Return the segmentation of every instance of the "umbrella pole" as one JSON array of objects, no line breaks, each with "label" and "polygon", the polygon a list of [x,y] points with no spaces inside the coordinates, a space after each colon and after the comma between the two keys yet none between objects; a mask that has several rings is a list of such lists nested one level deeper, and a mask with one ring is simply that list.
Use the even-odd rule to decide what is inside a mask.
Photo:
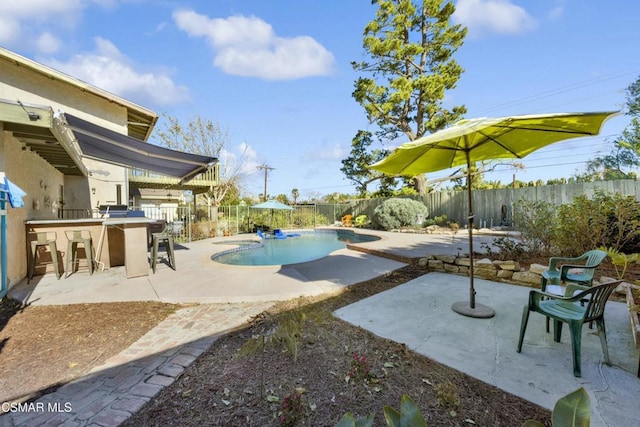
[{"label": "umbrella pole", "polygon": [[495,316],[495,312],[489,307],[475,302],[474,271],[473,229],[474,217],[472,203],[471,168],[469,153],[467,150],[467,175],[466,179],[468,203],[469,255],[470,264],[469,265],[469,271],[470,297],[468,302],[466,301],[457,302],[452,305],[452,310],[464,316],[478,318],[490,318]]}]

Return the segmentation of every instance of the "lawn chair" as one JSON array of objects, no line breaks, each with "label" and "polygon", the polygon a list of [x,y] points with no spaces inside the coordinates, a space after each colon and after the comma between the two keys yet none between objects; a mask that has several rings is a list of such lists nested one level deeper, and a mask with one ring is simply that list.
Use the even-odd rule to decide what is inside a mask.
[{"label": "lawn chair", "polygon": [[[575,258],[555,257],[551,257],[549,261],[549,268],[542,273],[541,291],[561,296],[570,296],[562,285],[565,282],[577,283],[586,286],[592,286],[596,269],[607,256],[606,252],[599,250],[591,250],[580,256]],[[546,325],[546,331],[549,332],[549,318],[547,318]]]},{"label": "lawn chair", "polygon": [[[590,287],[570,283],[567,287],[567,294],[576,294],[569,297],[559,296],[534,290],[530,291],[528,304],[524,306],[517,352],[521,353],[524,336],[530,312],[538,312],[554,320],[554,342],[561,342],[562,323],[568,323],[571,332],[574,376],[581,377],[581,347],[582,325],[595,320],[606,364],[610,365],[606,336],[606,331],[604,317],[604,311],[607,300],[615,288],[622,282],[620,280]],[[586,305],[580,302],[586,300]]]},{"label": "lawn chair", "polygon": [[[587,286],[592,286],[595,270],[607,256],[606,252],[599,250],[591,250],[576,258],[550,257],[548,269],[542,273],[541,291],[558,295],[566,295],[561,283],[565,282],[571,282],[581,284]],[[579,269],[579,271],[574,270]]]}]

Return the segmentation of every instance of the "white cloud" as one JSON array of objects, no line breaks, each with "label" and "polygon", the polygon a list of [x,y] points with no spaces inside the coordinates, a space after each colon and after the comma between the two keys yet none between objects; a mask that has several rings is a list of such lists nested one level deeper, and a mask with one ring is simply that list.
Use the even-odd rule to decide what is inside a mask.
[{"label": "white cloud", "polygon": [[222,177],[227,178],[235,176],[249,176],[254,174],[258,171],[257,166],[261,165],[257,160],[257,152],[249,145],[245,143],[241,143],[236,150],[232,151],[228,150],[222,150],[219,156],[219,161],[222,167],[221,173]]},{"label": "white cloud", "polygon": [[341,160],[348,156],[348,150],[343,147],[339,145],[335,145],[332,147],[327,147],[323,145],[319,149],[308,153],[303,157],[307,161],[330,161]]},{"label": "white cloud", "polygon": [[562,6],[558,6],[550,10],[548,15],[551,20],[555,20],[559,19],[563,16],[564,12],[564,7]]},{"label": "white cloud", "polygon": [[[8,1],[0,2],[0,43],[10,46],[17,44],[37,49],[41,47],[45,49],[53,49],[51,35],[45,28],[69,29],[74,27],[80,18],[82,11],[88,3],[81,0],[28,0]],[[51,51],[42,50],[46,53],[51,53]]]},{"label": "white cloud", "polygon": [[0,15],[0,43],[4,45],[9,44],[14,40],[18,38],[20,31],[20,27],[19,22],[15,20],[8,16],[4,16]]},{"label": "white cloud", "polygon": [[456,7],[456,11],[452,17],[454,22],[462,24],[468,28],[470,35],[476,35],[487,33],[510,34],[520,34],[531,30],[536,27],[536,20],[528,14],[526,10],[511,3],[510,0],[458,0]]},{"label": "white cloud", "polygon": [[229,74],[250,77],[257,77],[269,80],[284,80],[331,74],[334,62],[334,56],[312,37],[304,36],[289,38],[279,37],[270,24],[257,17],[234,16],[224,19],[220,18],[210,19],[191,10],[179,10],[173,13],[173,19],[178,27],[192,37],[204,37],[212,47],[215,53],[214,66]]},{"label": "white cloud", "polygon": [[59,40],[49,32],[45,32],[40,35],[37,39],[37,45],[39,51],[45,53],[50,54],[58,51],[60,47],[60,40]]},{"label": "white cloud", "polygon": [[183,102],[189,99],[188,89],[183,86],[179,86],[174,83],[166,71],[138,71],[127,57],[121,53],[115,45],[106,39],[96,38],[96,52],[79,54],[74,56],[67,62],[52,60],[45,62],[50,66],[102,89],[144,105],[149,104],[156,106],[163,106],[172,105]]}]

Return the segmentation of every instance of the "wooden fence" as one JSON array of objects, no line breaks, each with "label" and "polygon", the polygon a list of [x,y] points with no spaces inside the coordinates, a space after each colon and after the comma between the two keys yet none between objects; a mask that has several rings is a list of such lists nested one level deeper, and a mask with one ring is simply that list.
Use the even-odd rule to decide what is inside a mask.
[{"label": "wooden fence", "polygon": [[[517,219],[512,216],[514,202],[522,199],[533,202],[542,200],[560,205],[571,203],[576,196],[583,194],[591,198],[596,192],[601,191],[610,194],[618,194],[626,196],[633,196],[640,201],[640,181],[630,180],[614,180],[585,183],[578,183],[519,188],[515,189],[509,188],[486,190],[474,190],[472,194],[475,226],[482,227],[512,226]],[[467,223],[467,190],[430,192],[424,197],[414,196],[410,198],[421,201],[427,206],[430,218],[446,215],[448,221],[454,221],[464,227]],[[355,216],[363,214],[373,218],[374,209],[387,199],[364,199],[354,201],[349,205],[341,205],[341,211]]]}]

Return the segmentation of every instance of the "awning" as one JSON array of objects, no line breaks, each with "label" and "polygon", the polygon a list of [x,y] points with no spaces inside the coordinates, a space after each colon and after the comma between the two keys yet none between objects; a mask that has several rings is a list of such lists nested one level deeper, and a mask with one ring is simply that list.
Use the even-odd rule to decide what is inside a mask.
[{"label": "awning", "polygon": [[207,169],[211,165],[217,162],[217,158],[181,152],[156,145],[122,134],[89,122],[64,112],[63,117],[76,139],[84,156],[114,164],[156,172],[160,174],[179,178],[181,183],[187,181]]}]

